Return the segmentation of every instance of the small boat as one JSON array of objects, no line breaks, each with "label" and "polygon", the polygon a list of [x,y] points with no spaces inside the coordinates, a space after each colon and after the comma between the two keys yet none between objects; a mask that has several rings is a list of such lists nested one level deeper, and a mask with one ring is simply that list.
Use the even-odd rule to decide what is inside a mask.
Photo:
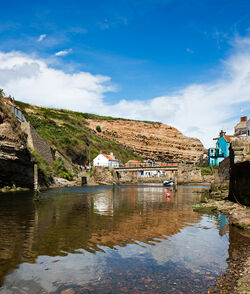
[{"label": "small boat", "polygon": [[174,181],[172,180],[168,180],[170,181],[165,181],[163,182],[163,186],[173,186],[174,185]]}]

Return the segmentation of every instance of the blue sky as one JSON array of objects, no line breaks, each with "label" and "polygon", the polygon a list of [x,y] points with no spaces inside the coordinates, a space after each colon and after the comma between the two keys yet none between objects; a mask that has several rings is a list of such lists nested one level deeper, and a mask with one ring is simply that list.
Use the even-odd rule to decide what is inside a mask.
[{"label": "blue sky", "polygon": [[[187,135],[199,137],[206,144],[223,128],[231,132],[240,115],[249,115],[249,100],[246,96],[247,90],[228,99],[235,100],[231,109],[228,105],[216,105],[216,118],[212,113],[214,109],[210,107],[208,111],[216,122],[209,123],[208,117],[199,125],[193,118],[203,119],[202,111],[206,112],[206,107],[194,110],[189,107],[183,114],[180,110],[183,104],[202,103],[207,106],[213,97],[217,102],[220,92],[217,88],[227,83],[227,88],[241,75],[237,71],[237,76],[232,77],[236,63],[242,62],[244,66],[244,73],[248,72],[250,20],[250,0],[161,0],[55,1],[6,1],[0,0],[2,12],[0,22],[0,51],[2,55],[0,66],[0,85],[6,93],[15,95],[17,99],[46,106],[61,107],[87,112],[92,112],[141,119],[157,120],[174,125]],[[223,114],[218,120],[217,107],[222,107]],[[61,86],[68,83],[68,88],[60,93]],[[47,76],[48,92],[44,91]],[[202,95],[199,99],[199,88],[202,88]],[[52,85],[53,77],[58,88]],[[245,57],[247,62],[241,60]]]}]

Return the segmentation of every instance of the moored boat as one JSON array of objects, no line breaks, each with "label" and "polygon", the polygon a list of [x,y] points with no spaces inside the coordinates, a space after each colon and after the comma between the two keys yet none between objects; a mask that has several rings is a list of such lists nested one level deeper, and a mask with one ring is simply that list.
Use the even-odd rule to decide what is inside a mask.
[{"label": "moored boat", "polygon": [[170,181],[165,181],[163,182],[163,186],[173,186],[174,185],[174,181],[172,180],[168,180]]}]

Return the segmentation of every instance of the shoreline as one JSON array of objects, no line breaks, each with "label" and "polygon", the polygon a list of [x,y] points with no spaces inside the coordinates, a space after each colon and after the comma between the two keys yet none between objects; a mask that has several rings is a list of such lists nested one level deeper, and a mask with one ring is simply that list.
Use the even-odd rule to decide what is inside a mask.
[{"label": "shoreline", "polygon": [[207,293],[211,294],[216,293],[240,294],[249,293],[250,290],[250,208],[245,206],[240,205],[236,203],[231,202],[227,200],[219,200],[209,199],[202,203],[192,206],[193,210],[197,212],[204,213],[221,213],[227,216],[230,224],[239,230],[240,234],[242,234],[248,241],[249,246],[244,247],[240,250],[233,254],[231,259],[228,263],[228,267],[227,272],[217,278],[214,286],[208,289]]}]

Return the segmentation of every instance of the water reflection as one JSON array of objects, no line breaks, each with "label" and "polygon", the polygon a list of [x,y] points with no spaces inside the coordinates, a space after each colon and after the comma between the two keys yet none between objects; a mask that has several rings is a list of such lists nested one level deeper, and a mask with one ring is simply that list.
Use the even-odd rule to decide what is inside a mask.
[{"label": "water reflection", "polygon": [[67,287],[71,287],[80,293],[96,292],[111,293],[133,291],[158,293],[176,290],[185,292],[190,287],[202,293],[208,282],[203,279],[207,272],[217,276],[225,270],[228,253],[228,228],[227,219],[221,215],[217,217],[197,214],[189,207],[200,199],[200,193],[193,193],[194,188],[179,187],[177,193],[161,186],[133,186],[119,188],[113,190],[109,187],[99,187],[56,189],[42,193],[41,201],[34,206],[31,194],[19,194],[11,196],[2,196],[0,200],[0,279],[3,293],[22,293],[28,289],[28,293],[55,293]]}]

